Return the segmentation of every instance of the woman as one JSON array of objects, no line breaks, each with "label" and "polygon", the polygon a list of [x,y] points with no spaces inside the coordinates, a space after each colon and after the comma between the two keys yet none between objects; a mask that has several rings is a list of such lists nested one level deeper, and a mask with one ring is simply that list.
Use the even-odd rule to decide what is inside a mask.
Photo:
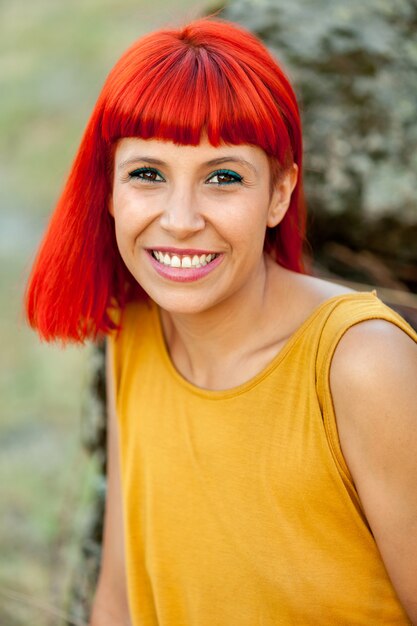
[{"label": "woman", "polygon": [[237,626],[304,624],[408,624],[417,618],[417,495],[416,335],[406,323],[371,294],[360,294],[307,275],[302,268],[304,217],[300,120],[296,100],[287,78],[259,41],[233,24],[206,18],[181,28],[156,32],[136,42],[115,65],[100,95],[33,270],[27,296],[28,319],[44,338],[79,341],[108,333],[109,468],[102,566],[91,621],[92,625]]}]

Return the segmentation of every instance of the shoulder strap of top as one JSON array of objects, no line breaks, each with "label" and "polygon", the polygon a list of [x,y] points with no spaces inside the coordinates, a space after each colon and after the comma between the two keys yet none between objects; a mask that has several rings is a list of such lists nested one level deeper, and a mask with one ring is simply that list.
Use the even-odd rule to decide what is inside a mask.
[{"label": "shoulder strap of top", "polygon": [[394,324],[401,329],[417,342],[417,335],[408,323],[399,315],[380,301],[375,292],[370,293],[354,294],[350,297],[342,296],[332,307],[322,326],[316,361],[316,384],[317,394],[322,413],[326,435],[336,463],[347,486],[353,488],[353,482],[341,450],[337,430],[337,425],[330,388],[330,369],[333,356],[338,343],[349,328],[361,322],[374,319],[382,319]]}]

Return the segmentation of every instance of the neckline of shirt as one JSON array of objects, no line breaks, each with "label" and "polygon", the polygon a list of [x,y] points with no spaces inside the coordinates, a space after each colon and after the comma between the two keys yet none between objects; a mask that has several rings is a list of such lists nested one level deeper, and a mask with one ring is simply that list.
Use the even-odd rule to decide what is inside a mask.
[{"label": "neckline of shirt", "polygon": [[335,303],[351,299],[361,299],[365,297],[377,297],[375,291],[370,292],[360,292],[337,295],[325,300],[315,308],[293,334],[292,334],[284,345],[267,365],[262,370],[245,382],[237,386],[230,388],[219,390],[211,390],[200,387],[192,383],[182,376],[173,363],[169,354],[165,339],[161,320],[159,307],[151,300],[151,314],[159,351],[163,361],[169,373],[174,380],[191,393],[206,399],[215,400],[219,400],[236,397],[250,390],[270,374],[282,361],[291,351],[297,341],[305,332],[323,310]]}]

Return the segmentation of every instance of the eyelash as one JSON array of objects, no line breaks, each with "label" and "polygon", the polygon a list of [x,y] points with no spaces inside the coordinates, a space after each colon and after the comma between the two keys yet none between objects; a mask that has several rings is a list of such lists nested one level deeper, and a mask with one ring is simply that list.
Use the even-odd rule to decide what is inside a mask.
[{"label": "eyelash", "polygon": [[238,183],[242,183],[243,179],[239,174],[230,170],[224,169],[215,171],[212,175],[211,173],[210,177],[206,180],[209,181],[214,177],[225,176],[229,176],[232,180],[215,183],[207,183],[210,184],[214,184],[220,186],[224,186],[233,185]]},{"label": "eyelash", "polygon": [[[243,179],[240,175],[233,171],[225,169],[215,170],[207,179],[206,183],[210,185],[215,185],[219,187],[232,185],[242,183]],[[156,183],[165,182],[165,180],[159,171],[153,168],[147,167],[141,167],[129,173],[129,179],[138,179],[146,183],[154,184]],[[220,182],[208,182],[216,177],[220,177],[221,176],[228,176],[232,180]],[[159,180],[147,178],[143,174],[153,174],[160,179]]]},{"label": "eyelash", "polygon": [[[142,167],[135,170],[129,173],[129,179],[138,179],[146,183],[154,184],[153,183],[165,182],[165,180],[162,176],[159,171],[153,168],[147,167]],[[141,174],[145,174],[147,173],[155,174],[158,178],[159,176],[161,180],[150,179],[141,176]]]}]

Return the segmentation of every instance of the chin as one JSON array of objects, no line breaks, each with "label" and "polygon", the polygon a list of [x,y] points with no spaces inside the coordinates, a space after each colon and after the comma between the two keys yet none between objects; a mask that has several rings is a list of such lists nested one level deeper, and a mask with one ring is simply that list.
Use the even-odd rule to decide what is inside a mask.
[{"label": "chin", "polygon": [[162,309],[171,314],[192,315],[202,314],[211,310],[221,303],[223,298],[209,294],[203,290],[199,293],[192,293],[188,288],[182,289],[177,286],[175,289],[157,289],[153,286],[150,288],[142,284],[142,287],[153,301]]},{"label": "chin", "polygon": [[217,303],[201,298],[193,298],[188,295],[183,297],[168,297],[152,298],[159,307],[169,313],[181,315],[197,315],[205,313],[212,309]]}]

